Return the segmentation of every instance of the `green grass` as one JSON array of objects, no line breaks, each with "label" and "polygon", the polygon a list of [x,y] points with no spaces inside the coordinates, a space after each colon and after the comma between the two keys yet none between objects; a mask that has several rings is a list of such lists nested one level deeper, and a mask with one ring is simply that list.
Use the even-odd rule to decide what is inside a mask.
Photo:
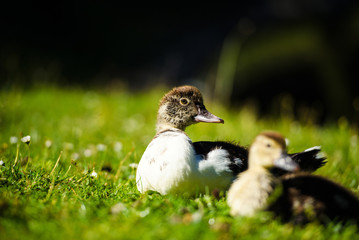
[{"label": "green grass", "polygon": [[[335,224],[325,227],[313,223],[302,228],[288,224],[284,225],[273,219],[266,213],[259,213],[252,218],[231,218],[225,197],[216,199],[209,195],[200,196],[190,199],[180,196],[162,196],[156,193],[139,194],[135,185],[135,170],[131,164],[139,161],[147,145],[155,133],[156,113],[159,99],[167,89],[159,89],[137,94],[122,90],[102,91],[67,90],[52,88],[41,88],[27,91],[13,90],[0,92],[0,159],[6,164],[0,167],[0,239],[230,239],[243,237],[257,239],[358,239],[358,230],[355,226]],[[193,141],[206,140],[235,140],[249,146],[254,136],[263,130],[277,130],[290,139],[289,152],[300,151],[315,145],[321,145],[329,161],[317,174],[324,175],[349,188],[358,195],[359,185],[359,167],[358,163],[359,149],[357,129],[349,124],[345,119],[323,126],[317,126],[309,123],[304,124],[294,121],[289,117],[258,119],[254,111],[245,107],[238,110],[229,110],[215,104],[204,97],[207,108],[213,113],[225,119],[225,124],[198,124],[188,128],[187,132]],[[26,135],[32,136],[30,145],[21,142],[20,138]],[[18,137],[18,143],[9,143],[12,136]],[[90,176],[93,171],[97,173],[97,177]],[[102,171],[103,166],[109,170]]]}]

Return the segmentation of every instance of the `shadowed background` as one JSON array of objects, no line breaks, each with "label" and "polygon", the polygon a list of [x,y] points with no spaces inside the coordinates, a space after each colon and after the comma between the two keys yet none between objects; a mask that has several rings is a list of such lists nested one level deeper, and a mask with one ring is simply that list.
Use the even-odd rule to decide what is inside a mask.
[{"label": "shadowed background", "polygon": [[159,85],[173,86],[183,84],[194,84],[204,91],[206,97],[229,107],[252,106],[261,114],[284,115],[305,121],[322,122],[326,120],[335,120],[343,116],[354,122],[359,122],[359,88],[357,67],[359,62],[359,4],[354,1],[294,0],[278,0],[228,5],[207,5],[189,8],[174,7],[170,8],[131,8],[105,3],[25,3],[3,6],[1,10],[0,67],[1,87],[6,90],[15,87],[32,88],[44,83],[59,86],[71,87],[124,89],[134,91],[144,90]]}]

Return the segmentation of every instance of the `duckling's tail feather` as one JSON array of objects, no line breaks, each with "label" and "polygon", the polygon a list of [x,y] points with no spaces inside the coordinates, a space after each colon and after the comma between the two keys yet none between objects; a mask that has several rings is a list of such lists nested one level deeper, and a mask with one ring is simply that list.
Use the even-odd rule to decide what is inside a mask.
[{"label": "duckling's tail feather", "polygon": [[301,171],[312,172],[325,165],[327,161],[326,162],[326,158],[324,155],[321,151],[321,147],[317,146],[306,150],[302,152],[297,153],[289,154],[292,159],[297,163],[299,164]]}]

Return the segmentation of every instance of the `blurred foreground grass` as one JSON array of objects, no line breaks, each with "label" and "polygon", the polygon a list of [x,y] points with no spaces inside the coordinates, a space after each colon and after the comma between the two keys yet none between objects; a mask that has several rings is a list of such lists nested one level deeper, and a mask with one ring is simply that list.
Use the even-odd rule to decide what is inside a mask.
[{"label": "blurred foreground grass", "polygon": [[[4,163],[0,168],[0,239],[200,239],[227,239],[243,237],[256,239],[260,238],[273,239],[358,239],[359,235],[355,226],[332,225],[327,227],[312,224],[302,228],[285,225],[273,220],[265,213],[260,213],[252,218],[233,218],[229,216],[225,196],[215,200],[210,194],[189,199],[179,196],[161,196],[157,193],[139,194],[135,186],[135,166],[155,132],[156,113],[159,99],[169,89],[158,89],[142,93],[132,93],[125,91],[101,91],[67,90],[52,88],[41,88],[36,90],[20,91],[2,91],[0,98],[0,159]],[[226,109],[211,102],[204,95],[206,107],[213,113],[225,119],[225,125],[207,124],[198,124],[188,128],[187,132],[193,141],[208,140],[235,140],[247,146],[259,132],[269,129],[279,131],[290,140],[289,152],[300,151],[315,145],[321,145],[328,158],[328,163],[316,173],[329,177],[349,188],[358,195],[359,189],[359,157],[358,130],[343,119],[325,126],[303,125],[289,118],[279,119],[258,119],[251,109],[245,107],[237,111]],[[21,142],[21,137],[31,135],[30,145]]]}]

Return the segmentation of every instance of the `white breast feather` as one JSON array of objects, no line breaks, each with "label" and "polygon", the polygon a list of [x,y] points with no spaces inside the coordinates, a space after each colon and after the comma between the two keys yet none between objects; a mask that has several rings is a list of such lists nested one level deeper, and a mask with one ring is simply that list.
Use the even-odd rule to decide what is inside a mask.
[{"label": "white breast feather", "polygon": [[195,194],[197,191],[204,192],[205,189],[211,190],[215,189],[222,190],[227,190],[234,179],[233,174],[229,167],[230,162],[227,151],[223,149],[218,149],[212,150],[204,160],[202,155],[196,155],[190,140],[184,133],[168,131],[162,133],[153,139],[145,151],[139,163],[136,176],[137,189],[142,193],[151,190],[156,191],[162,194],[166,194],[171,192]]},{"label": "white breast feather", "polygon": [[140,192],[144,192],[150,190],[158,191],[162,194],[166,194],[175,189],[182,188],[181,184],[188,184],[190,174],[194,167],[194,151],[190,142],[190,139],[185,134],[177,132],[165,132],[154,138],[145,151],[139,163],[136,176],[137,187]]},{"label": "white breast feather", "polygon": [[249,171],[247,171],[242,173],[236,181],[232,185],[228,193],[227,202],[231,209],[231,215],[236,216],[252,216],[257,210],[261,209],[265,206],[270,192],[271,192],[272,188],[270,184],[270,178],[266,177],[266,175],[258,175]]}]

